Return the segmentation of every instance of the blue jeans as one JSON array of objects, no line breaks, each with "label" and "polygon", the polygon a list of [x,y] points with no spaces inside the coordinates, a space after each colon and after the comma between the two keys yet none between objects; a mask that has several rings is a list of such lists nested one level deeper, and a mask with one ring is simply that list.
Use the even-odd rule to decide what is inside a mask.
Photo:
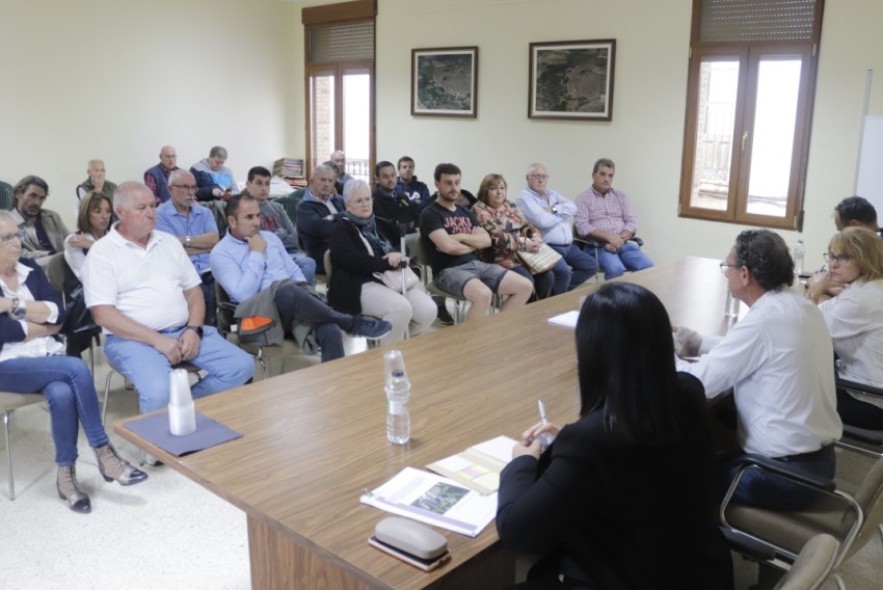
[{"label": "blue jeans", "polygon": [[[110,365],[131,381],[139,393],[139,409],[143,414],[166,406],[169,400],[169,377],[172,367],[166,355],[147,344],[108,334],[105,345],[105,353]],[[252,377],[255,368],[252,357],[220,336],[216,329],[210,326],[204,326],[204,334],[198,355],[187,362],[207,372],[207,376],[194,385],[191,392],[194,399],[227,390],[242,385]],[[179,338],[185,327],[160,332],[171,338]]]},{"label": "blue jeans", "polygon": [[610,252],[602,247],[598,248],[598,262],[605,275],[605,279],[611,279],[622,275],[626,270],[633,271],[641,270],[652,267],[653,263],[634,242],[626,242],[618,252]]},{"label": "blue jeans", "polygon": [[561,254],[562,258],[553,269],[555,276],[551,295],[557,295],[572,290],[586,281],[598,271],[598,264],[595,258],[572,243],[568,245],[561,245],[549,244],[554,250]]},{"label": "blue jeans", "polygon": [[83,359],[67,356],[45,356],[28,358],[15,358],[0,362],[0,381],[4,390],[16,393],[33,393],[42,392],[47,398],[51,420],[51,430],[56,452],[56,464],[63,466],[73,465],[78,457],[77,448],[78,429],[81,422],[90,447],[96,448],[108,443],[108,438],[102,425],[93,378]]},{"label": "blue jeans", "polygon": [[311,284],[315,284],[316,266],[316,262],[302,251],[296,251],[288,253],[304,275],[307,282]]}]

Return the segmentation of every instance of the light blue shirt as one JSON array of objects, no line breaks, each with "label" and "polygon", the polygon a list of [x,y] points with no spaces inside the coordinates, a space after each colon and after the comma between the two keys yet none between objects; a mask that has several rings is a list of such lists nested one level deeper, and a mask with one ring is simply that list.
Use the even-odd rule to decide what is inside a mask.
[{"label": "light blue shirt", "polygon": [[[178,237],[195,236],[211,232],[218,233],[218,229],[213,215],[207,208],[195,204],[191,205],[189,215],[185,215],[176,210],[171,200],[162,203],[157,209],[156,229],[169,233]],[[190,259],[197,271],[201,275],[210,270],[209,252],[190,255]]]},{"label": "light blue shirt", "polygon": [[[528,221],[542,232],[544,241],[552,245],[567,246],[573,242],[572,224],[572,218],[577,212],[576,204],[559,193],[551,189],[546,189],[545,193],[549,202],[527,186],[519,194],[517,205],[523,212]],[[557,206],[557,213],[552,213],[545,209],[552,206]]]},{"label": "light blue shirt", "polygon": [[210,256],[210,262],[213,275],[233,301],[242,302],[270,286],[276,281],[290,279],[299,282],[307,282],[301,270],[293,261],[279,238],[271,232],[261,230],[260,235],[267,241],[267,249],[264,253],[251,251],[247,242],[237,239],[229,231],[213,249]]}]

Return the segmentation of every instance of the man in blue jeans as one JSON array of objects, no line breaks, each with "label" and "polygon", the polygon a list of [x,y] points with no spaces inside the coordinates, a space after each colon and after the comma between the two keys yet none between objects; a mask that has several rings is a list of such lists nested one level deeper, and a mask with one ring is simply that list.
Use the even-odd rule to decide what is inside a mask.
[{"label": "man in blue jeans", "polygon": [[547,186],[549,177],[546,167],[539,163],[533,163],[528,169],[526,176],[528,186],[521,191],[517,203],[530,223],[539,229],[545,242],[563,256],[554,269],[555,279],[551,294],[556,295],[571,290],[584,282],[598,271],[598,263],[594,258],[573,243],[573,217],[577,211],[575,203]]},{"label": "man in blue jeans", "polygon": [[636,243],[630,241],[637,231],[637,219],[624,192],[612,188],[615,166],[611,159],[601,158],[594,164],[592,176],[593,184],[576,199],[577,210],[574,223],[578,235],[598,241],[601,245],[597,252],[599,264],[608,280],[622,275],[626,270],[633,271],[642,270],[653,266],[652,261],[644,254]]},{"label": "man in blue jeans", "polygon": [[[191,389],[194,399],[242,385],[252,377],[255,368],[251,356],[225,340],[213,327],[204,325],[205,307],[200,277],[180,241],[170,234],[156,230],[156,200],[151,190],[139,181],[120,184],[114,195],[114,209],[120,220],[107,235],[91,247],[82,271],[85,299],[96,323],[108,332],[105,349],[109,364],[133,382],[139,393],[139,406],[142,413],[165,407],[169,400],[169,374],[173,366],[185,361],[208,373]],[[145,455],[145,462],[155,465],[155,459]]]}]

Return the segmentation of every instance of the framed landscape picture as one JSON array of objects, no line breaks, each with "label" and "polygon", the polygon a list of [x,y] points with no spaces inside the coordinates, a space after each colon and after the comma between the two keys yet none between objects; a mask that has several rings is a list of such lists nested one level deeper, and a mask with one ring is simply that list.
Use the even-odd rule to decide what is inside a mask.
[{"label": "framed landscape picture", "polygon": [[530,43],[529,100],[529,118],[553,118],[610,121],[612,117],[612,108],[614,73],[615,39],[606,40]]},{"label": "framed landscape picture", "polygon": [[475,118],[477,114],[477,91],[478,47],[459,47],[457,48],[412,49],[411,114],[417,116],[425,115],[440,116],[454,116]]}]

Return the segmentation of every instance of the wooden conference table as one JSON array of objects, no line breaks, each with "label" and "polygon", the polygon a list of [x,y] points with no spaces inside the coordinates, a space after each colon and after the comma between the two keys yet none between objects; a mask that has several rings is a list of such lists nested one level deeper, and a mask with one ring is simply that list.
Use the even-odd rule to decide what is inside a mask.
[{"label": "wooden conference table", "polygon": [[[445,531],[453,561],[435,572],[424,573],[367,545],[376,523],[388,514],[358,503],[361,492],[384,483],[406,466],[420,467],[503,433],[514,438],[538,419],[536,400],[543,397],[551,420],[562,425],[577,418],[579,409],[573,330],[546,322],[551,316],[578,308],[579,297],[598,289],[599,283],[591,282],[573,292],[469,324],[444,329],[393,345],[402,350],[411,384],[412,438],[406,447],[386,443],[383,348],[289,373],[197,401],[197,410],[244,434],[242,438],[186,457],[174,457],[135,435],[119,421],[114,431],[247,513],[252,582],[253,588],[501,588],[514,583],[514,556],[501,548],[493,523],[474,539]],[[619,278],[645,286],[661,297],[675,324],[681,323],[705,333],[721,333],[727,328],[723,316],[726,286],[716,259],[689,258]]]}]

